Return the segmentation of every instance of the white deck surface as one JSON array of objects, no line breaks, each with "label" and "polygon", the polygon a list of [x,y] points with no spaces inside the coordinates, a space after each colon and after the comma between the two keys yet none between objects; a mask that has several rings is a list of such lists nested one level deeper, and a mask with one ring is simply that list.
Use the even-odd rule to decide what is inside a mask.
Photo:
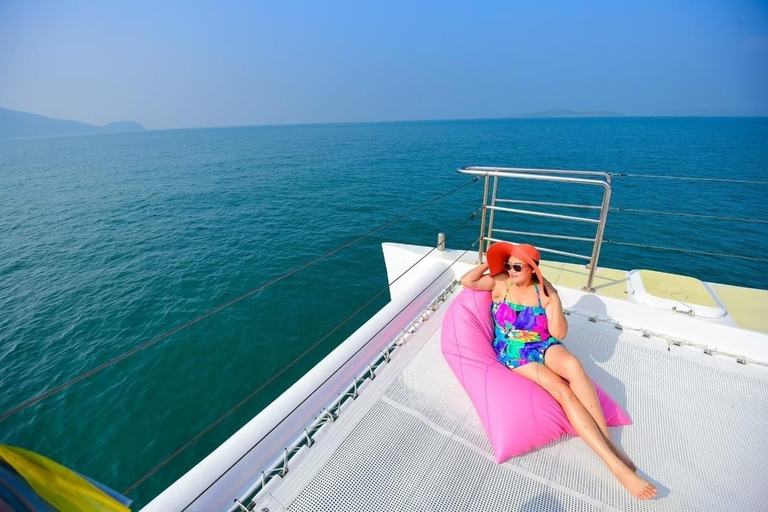
[{"label": "white deck surface", "polygon": [[581,439],[566,437],[500,465],[493,461],[490,445],[473,407],[440,353],[440,322],[448,305],[443,305],[362,391],[359,398],[343,409],[339,419],[318,432],[317,443],[289,462],[289,473],[282,479],[274,478],[262,493],[255,510],[286,511],[531,511],[553,512],[607,510],[652,511],[768,511],[768,371],[763,367],[747,366],[687,349],[668,345],[572,315],[566,346],[579,357],[590,375],[626,410],[635,424],[611,429],[613,438],[637,464],[640,472],[661,488],[658,499],[640,502],[627,493]]}]

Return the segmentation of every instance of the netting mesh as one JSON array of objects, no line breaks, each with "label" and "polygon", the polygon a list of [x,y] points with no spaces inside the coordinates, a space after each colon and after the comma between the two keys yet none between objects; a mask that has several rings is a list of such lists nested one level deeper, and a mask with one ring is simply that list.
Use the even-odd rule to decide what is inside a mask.
[{"label": "netting mesh", "polygon": [[[354,407],[368,409],[357,424],[341,430],[349,431],[332,452],[318,450],[316,457],[310,449],[301,467],[294,468],[272,492],[292,512],[327,510],[341,511],[422,510],[456,511],[477,510],[568,511],[615,510],[648,511],[768,510],[768,489],[765,466],[768,456],[768,376],[764,370],[674,347],[669,351],[666,345],[614,329],[609,325],[592,323],[572,317],[566,346],[579,357],[590,375],[629,413],[635,425],[610,429],[614,440],[637,464],[639,471],[659,487],[661,496],[651,501],[638,501],[622,488],[595,454],[579,439],[567,437],[500,465],[493,462],[490,445],[472,405],[440,354],[439,331],[432,334],[421,349],[413,352],[397,374],[361,395]],[[291,472],[306,472],[295,481],[309,482],[302,489],[293,488]]]}]

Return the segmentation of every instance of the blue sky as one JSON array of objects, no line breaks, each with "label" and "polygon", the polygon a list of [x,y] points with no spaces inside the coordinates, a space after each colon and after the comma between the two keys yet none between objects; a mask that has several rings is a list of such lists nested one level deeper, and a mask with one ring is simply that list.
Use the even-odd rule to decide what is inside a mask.
[{"label": "blue sky", "polygon": [[263,124],[506,117],[521,113],[557,108],[614,110],[628,115],[768,115],[768,2],[752,0],[582,1],[329,1],[167,2],[145,1],[52,1],[0,0],[0,107],[97,124],[133,119],[152,129]]}]

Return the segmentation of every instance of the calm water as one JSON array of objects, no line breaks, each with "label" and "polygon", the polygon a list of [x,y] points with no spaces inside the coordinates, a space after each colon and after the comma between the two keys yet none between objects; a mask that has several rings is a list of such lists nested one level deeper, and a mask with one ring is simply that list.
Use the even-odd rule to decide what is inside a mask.
[{"label": "calm water", "polygon": [[[601,170],[634,174],[768,180],[768,118],[688,119],[594,119],[504,120],[234,128],[61,138],[0,141],[0,412],[67,380],[327,252],[421,204],[470,180],[454,171],[460,165],[499,165]],[[451,232],[481,204],[482,183],[476,183],[313,266],[2,422],[0,441],[35,450],[123,491],[255,389],[388,284],[379,244],[392,241],[434,245],[437,231]],[[768,252],[768,225],[616,212],[609,217],[606,239],[761,258]],[[612,206],[768,220],[768,185],[616,178]],[[360,325],[387,300],[382,297],[287,372],[129,495],[141,506],[206,455]],[[768,267],[765,262],[605,245],[600,265],[627,269],[643,267],[693,275],[703,280],[768,289]],[[506,194],[534,200],[552,199],[557,188],[527,185],[524,190],[505,189]],[[473,221],[455,235],[449,247],[464,249],[478,236],[478,223]],[[522,231],[547,230],[548,225],[524,218],[512,222]]]}]

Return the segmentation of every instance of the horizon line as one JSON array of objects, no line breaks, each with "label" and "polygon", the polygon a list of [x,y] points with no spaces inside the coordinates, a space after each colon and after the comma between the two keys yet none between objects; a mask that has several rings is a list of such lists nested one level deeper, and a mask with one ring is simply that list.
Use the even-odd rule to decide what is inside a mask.
[{"label": "horizon line", "polygon": [[[122,122],[134,122],[139,124],[147,131],[164,131],[241,128],[272,127],[313,126],[363,124],[426,123],[469,121],[534,120],[554,119],[558,120],[569,119],[606,119],[665,118],[767,118],[768,113],[760,114],[633,114],[629,115],[610,111],[604,111],[612,113],[608,115],[545,115],[516,114],[511,116],[489,117],[483,117],[415,119],[383,120],[375,121],[330,121],[308,122],[281,122],[254,124],[215,125],[201,126],[157,128],[147,128],[143,123],[134,120],[112,121],[106,124]],[[80,133],[78,134],[47,135],[24,137],[8,137],[0,138],[5,140],[16,139],[90,135],[110,135],[108,134],[96,134]],[[51,120],[70,121],[91,125],[87,122],[70,119],[55,118],[23,111],[16,110],[14,111],[44,117]],[[117,133],[143,133],[140,131],[134,132],[114,132]],[[9,110],[13,110],[6,107],[0,107]],[[585,112],[600,112],[594,110]],[[91,126],[102,127],[98,125]]]},{"label": "horizon line", "polygon": [[216,125],[188,127],[158,128],[146,128],[146,131],[158,131],[235,128],[260,127],[337,125],[348,124],[424,123],[433,122],[472,121],[513,120],[550,119],[587,119],[591,118],[608,119],[624,118],[622,119],[644,118],[768,118],[768,113],[765,114],[703,114],[699,115],[687,114],[644,115],[640,114],[627,115],[623,114],[607,115],[590,115],[550,116],[532,116],[523,114],[505,117],[487,117],[412,119],[369,121],[332,121],[310,122],[284,122],[254,124]]}]

